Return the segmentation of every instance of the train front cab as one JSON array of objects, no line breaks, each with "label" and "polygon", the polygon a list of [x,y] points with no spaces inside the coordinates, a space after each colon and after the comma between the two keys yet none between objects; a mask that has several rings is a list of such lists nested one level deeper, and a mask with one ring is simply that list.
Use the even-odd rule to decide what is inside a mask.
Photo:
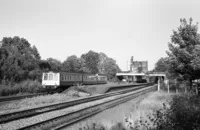
[{"label": "train front cab", "polygon": [[42,80],[42,86],[45,88],[58,88],[56,87],[60,86],[60,77],[59,73],[47,72],[49,73],[43,73]]}]

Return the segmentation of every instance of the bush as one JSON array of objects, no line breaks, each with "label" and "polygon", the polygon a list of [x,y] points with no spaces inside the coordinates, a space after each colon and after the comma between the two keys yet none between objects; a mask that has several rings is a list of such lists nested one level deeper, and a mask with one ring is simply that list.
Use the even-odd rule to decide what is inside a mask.
[{"label": "bush", "polygon": [[84,126],[83,128],[79,128],[79,130],[106,130],[106,129],[103,125],[94,123],[93,124]]},{"label": "bush", "polygon": [[27,81],[24,81],[20,83],[18,83],[14,85],[0,85],[0,96],[17,95],[15,94],[26,93],[36,93],[43,92],[44,90],[44,89],[41,84],[40,82],[39,84],[39,82],[35,80],[36,81],[29,80],[25,80]]},{"label": "bush", "polygon": [[149,120],[144,120],[142,119],[136,122],[137,126],[136,128],[139,129],[140,127],[144,127],[147,129],[169,130],[195,130],[200,129],[200,107],[198,103],[199,97],[195,96],[187,95],[180,95],[182,96],[177,96],[173,97],[173,100],[169,103],[171,107],[167,107],[164,103],[163,105],[163,109],[157,110],[153,115],[149,115]]}]

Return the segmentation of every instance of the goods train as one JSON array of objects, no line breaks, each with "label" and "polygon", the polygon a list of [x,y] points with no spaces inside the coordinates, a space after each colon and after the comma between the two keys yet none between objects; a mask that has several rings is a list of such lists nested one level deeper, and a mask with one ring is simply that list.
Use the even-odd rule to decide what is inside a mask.
[{"label": "goods train", "polygon": [[53,72],[46,72],[48,73],[43,73],[42,78],[42,86],[45,88],[52,88],[65,87],[75,85],[87,85],[102,84],[106,84],[107,82],[107,77],[106,75],[98,74],[80,73],[62,72],[55,73]]}]

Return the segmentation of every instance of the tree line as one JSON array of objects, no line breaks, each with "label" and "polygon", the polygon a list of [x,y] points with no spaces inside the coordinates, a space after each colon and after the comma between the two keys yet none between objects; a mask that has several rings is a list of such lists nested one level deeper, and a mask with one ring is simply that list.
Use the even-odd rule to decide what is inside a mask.
[{"label": "tree line", "polygon": [[178,81],[176,82],[187,81],[190,85],[191,88],[192,86],[192,81],[200,79],[200,35],[198,32],[198,23],[193,24],[193,20],[191,17],[188,21],[184,18],[180,20],[180,26],[176,29],[178,30],[173,30],[173,34],[171,36],[171,42],[168,43],[169,50],[165,52],[167,53],[167,57],[163,57],[158,60],[153,71],[160,72],[164,72],[166,73],[168,78],[171,79]]},{"label": "tree line", "polygon": [[45,60],[41,58],[40,54],[38,50],[35,45],[31,46],[31,44],[25,38],[21,38],[18,36],[14,36],[16,37],[4,37],[1,42],[0,45],[0,81],[3,82],[20,82],[28,79],[35,80],[41,80],[41,76],[43,72],[53,71],[56,72],[77,72],[92,73],[96,74],[97,73],[106,74],[110,80],[114,78],[116,73],[120,71],[120,69],[115,60],[107,56],[106,54],[102,53],[98,53],[91,50],[88,52],[78,57],[75,55],[68,56],[65,61],[62,62],[54,58],[49,58]]}]

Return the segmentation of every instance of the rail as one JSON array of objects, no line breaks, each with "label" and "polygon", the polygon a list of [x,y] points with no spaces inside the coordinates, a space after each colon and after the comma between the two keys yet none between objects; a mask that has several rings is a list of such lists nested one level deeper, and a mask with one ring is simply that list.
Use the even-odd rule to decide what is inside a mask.
[{"label": "rail", "polygon": [[66,108],[77,105],[84,103],[85,103],[101,99],[122,94],[132,91],[135,91],[139,89],[147,87],[153,84],[145,84],[147,85],[139,86],[135,86],[134,88],[128,89],[122,91],[118,91],[104,94],[96,96],[93,96],[86,98],[70,101],[62,103],[59,103],[42,107],[41,107],[30,109],[14,112],[0,115],[0,124],[8,122],[25,118],[30,117],[41,114],[48,112],[57,110]]},{"label": "rail", "polygon": [[52,130],[59,130],[67,127],[82,120],[92,116],[98,113],[115,106],[130,100],[146,93],[157,90],[155,86],[150,86],[152,87],[149,87],[141,89],[134,93],[132,93],[123,97],[122,97],[115,99],[102,103],[82,109],[77,111],[66,114],[61,116],[44,121],[28,126],[19,129],[22,130],[32,130],[38,129],[47,130],[51,129]]}]

